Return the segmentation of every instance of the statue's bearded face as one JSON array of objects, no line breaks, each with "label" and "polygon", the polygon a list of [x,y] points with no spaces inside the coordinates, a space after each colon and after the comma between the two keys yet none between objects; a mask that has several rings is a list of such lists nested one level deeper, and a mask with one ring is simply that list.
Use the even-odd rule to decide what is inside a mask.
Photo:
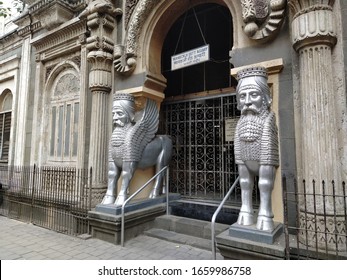
[{"label": "statue's bearded face", "polygon": [[243,115],[257,115],[261,113],[264,107],[263,108],[264,102],[263,94],[261,91],[258,87],[251,86],[247,86],[239,89],[238,96],[239,94],[238,102],[239,100],[239,106],[238,106],[241,111],[242,116]]},{"label": "statue's bearded face", "polygon": [[129,123],[129,118],[127,113],[122,108],[118,107],[114,108],[113,109],[113,121],[114,125],[118,126],[123,127],[127,124]]}]

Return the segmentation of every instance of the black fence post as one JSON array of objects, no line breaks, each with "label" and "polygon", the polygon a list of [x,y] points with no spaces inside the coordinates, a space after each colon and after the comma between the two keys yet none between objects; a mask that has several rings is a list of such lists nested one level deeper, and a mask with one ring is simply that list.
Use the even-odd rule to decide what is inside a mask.
[{"label": "black fence post", "polygon": [[286,177],[282,175],[283,196],[284,200],[284,230],[285,236],[286,250],[285,248],[286,254],[286,259],[289,260],[290,258],[290,249],[289,240],[288,221],[288,197],[287,192]]},{"label": "black fence post", "polygon": [[337,223],[337,219],[336,214],[337,216],[336,203],[336,197],[335,186],[335,182],[333,179],[331,183],[332,183],[333,198],[333,202],[334,220],[334,225],[335,239],[336,241],[335,246],[335,253],[337,257],[338,255],[338,232]]},{"label": "black fence post", "polygon": [[[296,230],[295,228],[296,236],[296,244],[297,248],[296,252],[297,256],[297,260],[299,257],[299,240],[300,230],[299,232],[300,224],[300,207],[298,187],[299,182],[298,182],[296,178],[294,178],[294,197],[296,208]],[[303,181],[303,184],[305,184],[305,181]]]},{"label": "black fence post", "polygon": [[323,179],[322,183],[322,187],[323,193],[322,191],[323,197],[323,205],[324,223],[324,228],[325,244],[325,248],[326,256],[328,256],[328,244],[327,227],[326,209],[326,193],[325,186],[325,182]]},{"label": "black fence post", "polygon": [[[31,205],[30,223],[33,223],[33,219],[34,205],[35,201],[34,203],[35,196],[34,198],[35,184],[36,167],[36,164],[34,164],[33,169],[32,176],[32,180],[31,184],[32,188],[30,188],[30,186],[29,185],[29,189],[31,189]],[[30,171],[30,166],[29,169]]]},{"label": "black fence post", "polygon": [[346,253],[347,251],[347,203],[346,199],[347,201],[346,192],[346,185],[344,181],[343,181],[342,185],[343,191],[344,210],[344,214],[345,218],[344,216],[345,224],[345,230],[346,234],[345,239]]},{"label": "black fence post", "polygon": [[89,187],[89,201],[88,210],[91,210],[92,200],[92,167],[90,167],[89,178],[88,189]]},{"label": "black fence post", "polygon": [[[305,182],[304,181],[304,186],[303,184],[304,190],[303,188],[304,194],[303,193],[304,199],[304,200],[305,222],[304,220],[305,226],[305,243],[304,243],[306,250],[307,253],[308,249],[308,227],[307,223],[308,219],[307,214],[307,190]],[[314,185],[314,181],[313,179],[313,183]]]},{"label": "black fence post", "polygon": [[316,258],[318,258],[318,236],[317,219],[317,213],[316,208],[317,210],[316,195],[316,187],[315,180],[313,180],[313,196],[314,214],[314,218],[315,236]]}]

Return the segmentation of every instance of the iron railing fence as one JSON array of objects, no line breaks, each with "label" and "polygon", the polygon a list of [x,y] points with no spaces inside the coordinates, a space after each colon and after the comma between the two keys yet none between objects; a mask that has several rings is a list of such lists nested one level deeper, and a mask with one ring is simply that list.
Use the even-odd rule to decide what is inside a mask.
[{"label": "iron railing fence", "polygon": [[90,209],[91,211],[91,201],[93,200],[91,188],[91,170],[68,167],[44,166],[40,167],[36,166],[0,166],[0,214],[15,219],[27,222],[63,233],[71,235],[77,235],[88,233],[89,229],[87,216]]},{"label": "iron railing fence", "polygon": [[[347,259],[347,207],[346,184],[345,182],[338,183],[334,181],[326,182],[328,181],[317,182],[314,180],[308,182],[304,180],[298,183],[294,178],[291,183],[283,176],[284,216],[284,223],[286,243],[286,253],[287,259]],[[292,184],[289,191],[289,187]]]},{"label": "iron railing fence", "polygon": [[[6,166],[0,166],[0,214],[12,218],[17,219],[70,235],[77,235],[89,233],[88,212],[92,206],[92,201],[97,200],[91,186],[92,172],[91,170],[68,167],[36,166],[24,166],[20,167]],[[312,182],[289,180],[283,177],[284,218],[284,228],[286,243],[286,259],[347,259],[347,198],[345,182],[338,183],[334,181],[329,182],[323,181],[319,183],[313,180]]]}]

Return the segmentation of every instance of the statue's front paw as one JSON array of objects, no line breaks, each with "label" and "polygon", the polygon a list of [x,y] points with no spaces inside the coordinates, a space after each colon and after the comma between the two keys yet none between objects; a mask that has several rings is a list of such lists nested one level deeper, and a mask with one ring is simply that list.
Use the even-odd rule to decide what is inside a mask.
[{"label": "statue's front paw", "polygon": [[246,226],[254,224],[254,215],[252,213],[244,212],[240,212],[238,218],[237,223],[240,225],[244,225]]},{"label": "statue's front paw", "polygon": [[101,203],[102,204],[113,204],[115,201],[115,196],[109,195],[106,194],[103,199]]}]

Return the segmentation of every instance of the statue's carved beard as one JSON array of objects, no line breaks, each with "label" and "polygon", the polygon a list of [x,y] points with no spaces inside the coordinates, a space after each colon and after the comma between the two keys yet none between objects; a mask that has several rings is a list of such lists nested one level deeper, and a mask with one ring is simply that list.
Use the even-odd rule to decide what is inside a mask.
[{"label": "statue's carved beard", "polygon": [[268,112],[267,110],[259,110],[260,112],[259,114],[253,115],[242,115],[239,121],[238,128],[239,126],[238,133],[241,141],[251,142],[255,141],[261,137],[263,129],[266,116]]},{"label": "statue's carved beard", "polygon": [[111,141],[112,146],[117,147],[118,147],[124,144],[126,133],[127,135],[128,129],[129,124],[125,124],[124,126],[116,126],[112,134]]}]

